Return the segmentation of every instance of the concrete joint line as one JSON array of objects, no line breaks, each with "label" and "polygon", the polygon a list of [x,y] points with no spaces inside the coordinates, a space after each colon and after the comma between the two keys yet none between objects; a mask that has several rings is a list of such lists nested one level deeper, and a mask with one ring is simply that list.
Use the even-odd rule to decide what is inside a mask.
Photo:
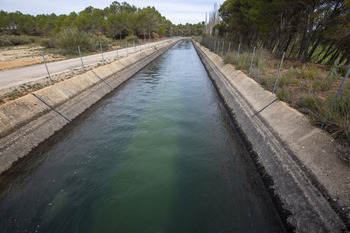
[{"label": "concrete joint line", "polygon": [[230,82],[242,73],[240,71],[239,73],[234,76],[234,77],[229,80]]},{"label": "concrete joint line", "polygon": [[257,115],[267,108],[278,100],[279,99],[276,99],[274,100],[263,108],[257,112],[253,115],[250,117],[253,117]]},{"label": "concrete joint line", "polygon": [[31,93],[32,95],[48,107],[59,115],[63,118],[69,122],[71,122],[68,118],[63,115],[55,109],[40,98],[35,94],[33,93]]},{"label": "concrete joint line", "polygon": [[113,90],[113,88],[103,79],[99,76],[92,70],[92,71],[96,76],[97,77],[109,87]]}]

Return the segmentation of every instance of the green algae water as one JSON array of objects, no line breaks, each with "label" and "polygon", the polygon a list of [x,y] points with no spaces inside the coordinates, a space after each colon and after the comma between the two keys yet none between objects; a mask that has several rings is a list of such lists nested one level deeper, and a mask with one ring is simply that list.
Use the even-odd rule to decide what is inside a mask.
[{"label": "green algae water", "polygon": [[190,41],[185,40],[179,43],[136,75],[124,85],[102,100],[75,123],[74,127],[58,135],[59,140],[51,145],[47,150],[31,155],[32,161],[12,172],[11,178],[1,190],[0,197],[0,232],[119,232],[123,233],[198,232],[284,232],[282,225],[250,160],[249,154],[245,150],[233,128],[229,117]]}]

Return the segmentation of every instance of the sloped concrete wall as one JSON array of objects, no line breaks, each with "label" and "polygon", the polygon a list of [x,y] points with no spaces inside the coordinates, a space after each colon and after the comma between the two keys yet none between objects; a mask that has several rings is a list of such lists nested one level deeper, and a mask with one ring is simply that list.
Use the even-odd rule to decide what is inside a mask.
[{"label": "sloped concrete wall", "polygon": [[34,148],[54,134],[98,101],[132,76],[137,72],[174,45],[180,39],[176,39],[133,54],[114,62],[87,72],[49,87],[42,89],[11,102],[3,104],[0,108],[0,174],[10,168],[14,162],[26,155]]},{"label": "sloped concrete wall", "polygon": [[253,157],[256,163],[263,171],[263,177],[269,177],[269,191],[273,195],[279,210],[286,218],[286,224],[298,232],[340,232],[345,231],[348,218],[346,211],[349,210],[350,190],[349,167],[337,158],[335,141],[328,135],[310,124],[304,115],[293,109],[283,102],[277,100],[275,95],[263,89],[260,85],[240,71],[235,70],[234,66],[224,63],[221,57],[213,53],[206,48],[193,41],[196,49],[212,80],[236,122],[240,130],[250,145],[253,152]]}]

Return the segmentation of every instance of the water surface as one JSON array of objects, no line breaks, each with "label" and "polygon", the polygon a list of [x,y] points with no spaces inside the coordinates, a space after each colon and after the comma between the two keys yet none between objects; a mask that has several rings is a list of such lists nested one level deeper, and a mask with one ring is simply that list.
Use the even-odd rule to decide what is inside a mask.
[{"label": "water surface", "polygon": [[276,214],[245,149],[234,131],[224,106],[221,102],[203,66],[190,41],[182,41],[141,71],[125,84],[95,106],[77,122],[73,128],[58,136],[59,141],[44,152],[36,152],[34,161],[23,167],[17,173],[0,193],[0,232],[140,232],[144,233],[151,232],[283,232],[278,215]]}]

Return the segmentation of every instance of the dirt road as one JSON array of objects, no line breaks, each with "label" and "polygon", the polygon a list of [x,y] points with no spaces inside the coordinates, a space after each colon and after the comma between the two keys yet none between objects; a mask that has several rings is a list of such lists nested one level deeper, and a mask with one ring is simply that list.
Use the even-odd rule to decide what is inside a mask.
[{"label": "dirt road", "polygon": [[[0,71],[0,90],[7,89],[26,83],[35,81],[47,78],[48,76],[44,63],[35,65],[19,68]],[[71,59],[65,60],[60,61],[47,63],[48,69],[51,76],[59,75],[63,73],[69,75],[73,73],[73,71],[82,70],[82,64],[80,58],[75,58]],[[136,48],[132,47],[127,48],[118,50],[119,56],[126,56],[137,51],[142,50],[155,45],[165,42],[169,40],[164,40],[162,41],[156,42],[144,45],[136,46]],[[102,63],[102,54],[96,54],[94,55],[86,56],[82,58],[85,68],[92,67]],[[109,62],[117,59],[117,51],[110,51],[112,52],[103,53],[104,61]]]}]

